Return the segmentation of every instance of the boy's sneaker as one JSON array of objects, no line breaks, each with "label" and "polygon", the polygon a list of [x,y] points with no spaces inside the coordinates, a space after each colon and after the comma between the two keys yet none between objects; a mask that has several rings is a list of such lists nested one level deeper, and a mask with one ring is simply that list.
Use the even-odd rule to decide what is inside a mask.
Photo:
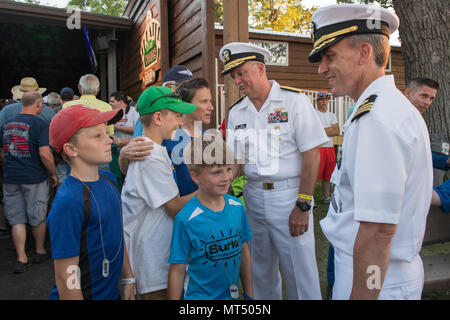
[{"label": "boy's sneaker", "polygon": [[24,273],[31,265],[31,263],[27,262],[28,263],[24,263],[20,261],[17,261],[14,269],[13,273]]},{"label": "boy's sneaker", "polygon": [[329,204],[330,202],[330,198],[328,197],[329,198],[324,198],[322,201],[323,204]]},{"label": "boy's sneaker", "polygon": [[36,252],[32,255],[31,260],[32,263],[36,263],[38,264],[50,258],[50,254],[47,252],[43,254],[41,254]]}]

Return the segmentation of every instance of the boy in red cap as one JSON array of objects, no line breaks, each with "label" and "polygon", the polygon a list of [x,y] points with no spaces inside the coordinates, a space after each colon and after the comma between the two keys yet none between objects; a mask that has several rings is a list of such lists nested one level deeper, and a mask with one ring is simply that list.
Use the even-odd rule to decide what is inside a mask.
[{"label": "boy in red cap", "polygon": [[62,110],[52,119],[49,130],[50,144],[72,168],[70,174],[59,188],[47,219],[55,271],[55,284],[51,293],[51,299],[120,299],[118,284],[121,272],[124,289],[124,299],[134,299],[134,278],[129,262],[123,234],[121,207],[121,199],[115,183],[115,177],[112,173],[100,170],[98,166],[111,161],[111,145],[112,141],[107,133],[107,126],[121,119],[123,110],[116,110],[103,112],[81,105],[75,105]]}]

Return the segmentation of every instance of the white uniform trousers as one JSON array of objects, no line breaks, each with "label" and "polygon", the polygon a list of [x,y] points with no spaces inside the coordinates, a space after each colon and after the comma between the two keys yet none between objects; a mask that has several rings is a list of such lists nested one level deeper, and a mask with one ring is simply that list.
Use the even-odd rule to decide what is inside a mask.
[{"label": "white uniform trousers", "polygon": [[[418,254],[410,263],[403,261],[390,261],[384,282],[379,295],[378,300],[420,300],[424,283],[424,272],[422,260]],[[333,292],[332,296],[333,300],[347,300],[350,298],[353,282],[353,257],[335,248],[335,282],[333,288]],[[368,273],[368,278],[372,275]]]},{"label": "white uniform trousers", "polygon": [[289,216],[295,205],[298,193],[298,184],[294,187],[277,188],[270,190],[262,190],[262,182],[255,182],[249,181],[244,190],[244,196],[247,214],[252,233],[252,237],[249,243],[251,257],[253,292],[255,299],[278,300],[282,299],[282,282],[280,274],[280,267],[282,272],[288,298],[289,300],[302,299],[321,299],[320,286],[315,251],[314,227],[312,209],[310,215],[308,232],[296,237],[291,237],[289,229]]}]

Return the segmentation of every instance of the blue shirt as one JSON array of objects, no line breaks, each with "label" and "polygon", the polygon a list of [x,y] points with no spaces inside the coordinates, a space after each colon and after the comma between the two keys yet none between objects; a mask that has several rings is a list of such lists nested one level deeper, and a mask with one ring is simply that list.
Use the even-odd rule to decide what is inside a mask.
[{"label": "blue shirt", "polygon": [[143,135],[143,127],[140,121],[140,118],[138,118],[134,128],[133,134],[133,138],[135,138]]},{"label": "blue shirt", "polygon": [[208,300],[232,300],[229,288],[232,282],[237,285],[239,280],[242,244],[251,239],[251,232],[244,207],[239,199],[227,194],[225,198],[225,206],[223,211],[215,212],[206,207],[199,202],[196,196],[191,199],[175,217],[174,222],[169,263],[175,264],[190,264],[187,272],[189,276],[184,299],[189,300],[203,299]]},{"label": "blue shirt", "polygon": [[450,213],[450,179],[446,180],[442,184],[437,187],[433,188],[438,194],[441,201],[441,205],[444,212],[446,213]]},{"label": "blue shirt", "polygon": [[[122,268],[124,253],[124,245],[120,195],[117,189],[101,175],[107,177],[110,181],[117,182],[114,174],[100,170],[100,177],[98,181],[92,182],[84,182],[91,190],[87,193],[91,204],[88,208],[91,215],[87,222],[83,208],[84,204],[83,195],[83,183],[72,176],[68,176],[58,190],[47,219],[47,224],[50,234],[52,257],[56,259],[79,257],[79,265],[81,273],[81,288],[84,299],[114,300],[119,298],[118,283]],[[104,257],[102,246],[102,241],[106,258],[110,261],[108,278],[102,276],[102,264]],[[56,283],[51,292],[51,299],[59,299]]]},{"label": "blue shirt", "polygon": [[18,114],[10,120],[5,122],[0,131],[1,140],[0,145],[3,149],[5,161],[5,169],[3,173],[3,183],[12,184],[36,184],[45,181],[48,177],[47,171],[41,160],[38,148],[49,145],[49,127],[47,123],[36,116],[29,114]]},{"label": "blue shirt", "polygon": [[175,133],[174,141],[169,139],[163,140],[162,145],[166,147],[169,156],[172,161],[175,171],[174,177],[179,190],[180,196],[184,196],[196,191],[199,188],[191,178],[190,173],[187,166],[184,162],[183,156],[183,152],[186,146],[191,142],[192,138],[189,134],[180,127]]},{"label": "blue shirt", "polygon": [[445,171],[448,169],[447,166],[447,162],[449,158],[449,156],[432,153],[433,168],[439,169]]},{"label": "blue shirt", "polygon": [[[23,103],[19,102],[17,103],[11,104],[4,107],[0,112],[0,128],[7,121],[11,119],[16,115],[22,112],[22,104]],[[37,117],[43,120],[49,125],[52,119],[56,114],[51,108],[45,105],[42,106],[42,110],[41,112]]]}]

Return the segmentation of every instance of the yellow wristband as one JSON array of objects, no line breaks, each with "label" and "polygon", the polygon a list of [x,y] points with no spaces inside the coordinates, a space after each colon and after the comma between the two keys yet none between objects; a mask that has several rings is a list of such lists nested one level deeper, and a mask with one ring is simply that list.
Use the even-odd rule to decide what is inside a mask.
[{"label": "yellow wristband", "polygon": [[118,142],[117,144],[120,148],[121,141],[120,137],[119,139],[118,137]]},{"label": "yellow wristband", "polygon": [[298,198],[302,199],[311,200],[314,198],[310,195],[300,194],[298,194]]}]

